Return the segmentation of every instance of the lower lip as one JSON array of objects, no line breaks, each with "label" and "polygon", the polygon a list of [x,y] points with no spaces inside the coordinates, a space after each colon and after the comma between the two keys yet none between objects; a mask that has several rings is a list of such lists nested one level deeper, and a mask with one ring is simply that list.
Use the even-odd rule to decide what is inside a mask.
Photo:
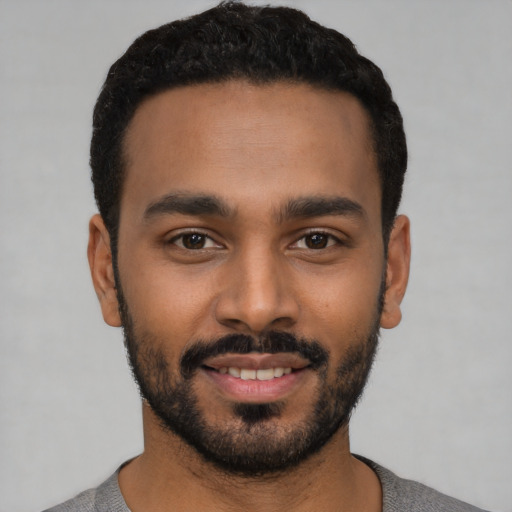
[{"label": "lower lip", "polygon": [[251,403],[265,403],[278,401],[284,399],[298,387],[299,387],[309,371],[308,369],[304,369],[298,370],[278,378],[264,381],[256,380],[244,380],[232,376],[228,374],[222,374],[214,370],[203,368],[202,373],[206,375],[228,399],[238,402]]}]

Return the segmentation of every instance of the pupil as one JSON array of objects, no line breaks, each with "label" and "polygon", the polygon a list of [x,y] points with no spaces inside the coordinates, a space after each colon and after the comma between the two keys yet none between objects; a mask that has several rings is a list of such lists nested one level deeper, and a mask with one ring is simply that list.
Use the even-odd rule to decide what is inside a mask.
[{"label": "pupil", "polygon": [[196,249],[201,248],[204,244],[204,236],[200,234],[191,234],[184,236],[183,241],[184,246],[189,249]]},{"label": "pupil", "polygon": [[313,234],[315,235],[310,235],[307,239],[308,243],[307,244],[309,248],[323,248],[325,247],[327,242],[327,238],[325,235],[319,234]]}]

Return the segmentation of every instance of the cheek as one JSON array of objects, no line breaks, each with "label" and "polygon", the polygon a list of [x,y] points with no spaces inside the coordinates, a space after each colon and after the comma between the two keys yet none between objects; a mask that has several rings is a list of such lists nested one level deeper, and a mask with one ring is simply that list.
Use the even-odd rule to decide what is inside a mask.
[{"label": "cheek", "polygon": [[305,310],[309,310],[312,317],[309,321],[315,331],[310,334],[332,345],[332,349],[340,347],[345,347],[369,334],[377,320],[382,274],[381,269],[362,265],[347,266],[339,268],[336,272],[315,284],[314,293],[304,291],[302,295],[309,305]]},{"label": "cheek", "polygon": [[191,279],[186,272],[175,272],[168,263],[157,262],[141,264],[139,259],[133,257],[128,261],[120,261],[119,269],[123,292],[131,315],[139,331],[144,331],[159,339],[172,342],[177,345],[182,345],[197,336],[197,329],[209,308],[210,296],[208,279]]}]

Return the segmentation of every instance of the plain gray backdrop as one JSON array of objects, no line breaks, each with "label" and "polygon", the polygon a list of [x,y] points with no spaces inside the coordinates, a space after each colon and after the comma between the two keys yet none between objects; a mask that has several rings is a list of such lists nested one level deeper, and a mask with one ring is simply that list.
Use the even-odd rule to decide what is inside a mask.
[{"label": "plain gray backdrop", "polygon": [[[413,249],[412,272],[401,327],[383,333],[379,355],[364,398],[352,420],[352,450],[373,459],[398,473],[490,510],[512,510],[512,342],[512,28],[512,3],[506,0],[360,1],[280,1],[302,8],[315,19],[345,33],[384,70],[404,115],[410,151],[409,172],[401,211],[411,216]],[[40,510],[101,482],[122,462],[142,451],[140,401],[126,365],[121,331],[104,326],[88,273],[86,251],[88,218],[95,212],[88,168],[91,110],[109,66],[140,32],[213,5],[214,1],[102,0],[1,0],[0,5],[0,143],[1,315],[0,394],[2,419],[0,437],[0,510],[6,512]]]}]

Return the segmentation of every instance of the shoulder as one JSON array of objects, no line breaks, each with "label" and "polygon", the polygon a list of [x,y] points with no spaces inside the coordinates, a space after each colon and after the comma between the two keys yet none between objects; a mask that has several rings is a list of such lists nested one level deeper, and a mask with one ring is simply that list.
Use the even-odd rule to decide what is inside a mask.
[{"label": "shoulder", "polygon": [[61,504],[46,510],[45,512],[129,512],[125,502],[120,491],[118,481],[118,470],[114,474],[98,487],[84,491],[75,497]]},{"label": "shoulder", "polygon": [[385,468],[369,460],[362,457],[357,457],[373,469],[380,479],[383,491],[383,512],[486,512],[469,504],[448,496],[418,482],[401,478]]},{"label": "shoulder", "polygon": [[96,493],[96,489],[90,489],[81,493],[74,498],[67,501],[49,509],[48,509],[43,512],[94,512],[94,505]]}]

